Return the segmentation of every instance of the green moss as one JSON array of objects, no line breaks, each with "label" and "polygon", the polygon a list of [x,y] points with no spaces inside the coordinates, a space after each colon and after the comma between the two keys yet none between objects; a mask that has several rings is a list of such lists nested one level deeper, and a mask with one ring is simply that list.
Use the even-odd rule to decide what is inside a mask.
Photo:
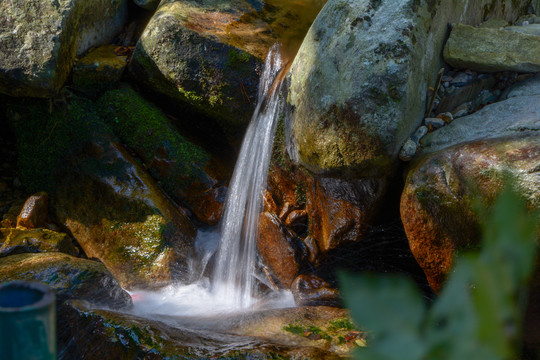
[{"label": "green moss", "polygon": [[210,159],[209,154],[201,148],[191,143],[181,136],[163,113],[156,107],[144,99],[131,88],[125,88],[106,92],[98,101],[99,110],[103,118],[120,138],[126,144],[138,154],[147,165],[151,164],[154,159],[170,159],[170,167],[166,175],[151,167],[152,176],[163,182],[165,188],[185,185],[192,182],[200,180],[204,175],[202,169]]},{"label": "green moss", "polygon": [[54,189],[56,172],[73,152],[78,151],[83,143],[97,130],[103,131],[106,126],[100,119],[91,101],[77,97],[73,97],[65,91],[60,98],[48,100],[34,99],[12,99],[6,106],[7,117],[13,127],[17,142],[19,173],[22,182],[29,192],[44,191],[50,192]]},{"label": "green moss", "polygon": [[227,66],[233,68],[237,68],[244,64],[246,64],[250,61],[251,57],[252,56],[248,53],[244,51],[231,49],[228,53],[228,59]]}]

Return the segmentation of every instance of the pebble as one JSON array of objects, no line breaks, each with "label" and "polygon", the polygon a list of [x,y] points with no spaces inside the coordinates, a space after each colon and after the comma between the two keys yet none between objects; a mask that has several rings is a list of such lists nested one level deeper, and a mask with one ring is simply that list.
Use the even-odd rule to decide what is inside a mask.
[{"label": "pebble", "polygon": [[452,113],[448,112],[444,112],[437,115],[436,118],[442,119],[446,124],[447,124],[453,121],[454,117],[453,117]]},{"label": "pebble", "polygon": [[422,138],[428,133],[428,129],[427,126],[421,125],[423,126],[418,127],[416,131],[410,137],[410,139],[419,145],[421,141]]},{"label": "pebble", "polygon": [[471,112],[471,104],[469,103],[464,103],[453,110],[452,114],[454,119],[460,117],[467,115]]},{"label": "pebble", "polygon": [[425,118],[424,121],[426,126],[431,129],[438,129],[444,126],[446,123],[443,119],[439,118]]},{"label": "pebble", "polygon": [[409,161],[413,158],[417,151],[419,146],[410,138],[409,138],[402,147],[400,152],[399,154],[399,158],[403,161]]}]

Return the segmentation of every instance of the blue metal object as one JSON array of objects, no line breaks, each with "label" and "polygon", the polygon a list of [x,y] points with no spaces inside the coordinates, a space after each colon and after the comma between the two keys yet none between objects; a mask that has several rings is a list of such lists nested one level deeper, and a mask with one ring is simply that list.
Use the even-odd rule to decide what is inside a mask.
[{"label": "blue metal object", "polygon": [[52,290],[46,285],[37,282],[17,281],[0,284],[0,360],[56,360],[56,325],[55,296]]}]

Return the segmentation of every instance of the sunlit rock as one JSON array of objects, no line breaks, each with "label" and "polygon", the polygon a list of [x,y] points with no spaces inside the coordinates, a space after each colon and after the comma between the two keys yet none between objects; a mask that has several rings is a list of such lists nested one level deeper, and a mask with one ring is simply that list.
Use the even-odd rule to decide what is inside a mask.
[{"label": "sunlit rock", "polygon": [[35,194],[29,197],[26,201],[17,219],[17,228],[25,228],[32,229],[46,226],[47,219],[48,213],[48,207],[49,201],[47,193],[41,192],[42,193]]},{"label": "sunlit rock", "polygon": [[241,0],[223,2],[219,0],[196,2],[181,0],[163,0],[148,24],[137,45],[130,67],[131,71],[139,81],[154,90],[180,100],[215,120],[230,139],[237,138],[247,124],[255,108],[258,82],[262,64],[270,47],[277,41],[281,41],[284,54],[294,52],[324,1],[316,0],[305,2],[285,2],[274,0],[264,2]]},{"label": "sunlit rock", "polygon": [[25,0],[9,0],[0,2],[0,81],[0,92],[14,96],[51,97],[60,89],[67,77],[75,60],[75,56],[82,53],[91,47],[109,42],[121,29],[127,17],[127,0],[79,0],[57,1]]},{"label": "sunlit rock", "polygon": [[536,72],[540,71],[540,35],[534,35],[513,31],[485,28],[477,28],[457,23],[453,28],[444,49],[444,58],[446,62],[455,68],[468,69],[485,72],[509,71],[526,72]]},{"label": "sunlit rock", "polygon": [[62,253],[49,252],[49,253],[11,255],[0,259],[0,281],[22,280],[43,282],[51,286],[55,293],[57,300],[57,305],[61,305],[65,301],[71,299],[81,299],[90,301],[95,304],[116,308],[128,307],[132,304],[130,296],[121,288],[116,280],[101,262],[78,258]]},{"label": "sunlit rock", "polygon": [[291,157],[315,173],[359,177],[385,177],[394,171],[399,150],[407,138],[420,124],[424,116],[427,87],[434,85],[442,64],[440,55],[447,32],[447,24],[456,22],[475,25],[490,17],[499,17],[511,22],[528,9],[529,1],[493,0],[470,1],[462,0],[420,2],[391,0],[375,1],[329,0],[311,27],[291,67],[288,100],[290,107],[290,134],[288,141]]},{"label": "sunlit rock", "polygon": [[278,285],[282,288],[289,289],[293,281],[298,275],[302,267],[302,263],[306,257],[306,250],[302,242],[283,225],[277,216],[269,213],[262,213],[259,222],[259,232],[257,246],[263,263],[277,280]]},{"label": "sunlit rock", "polygon": [[75,247],[70,237],[66,234],[44,229],[30,229],[0,228],[0,257],[16,254],[25,253],[60,252],[75,256],[78,255],[78,251]]}]

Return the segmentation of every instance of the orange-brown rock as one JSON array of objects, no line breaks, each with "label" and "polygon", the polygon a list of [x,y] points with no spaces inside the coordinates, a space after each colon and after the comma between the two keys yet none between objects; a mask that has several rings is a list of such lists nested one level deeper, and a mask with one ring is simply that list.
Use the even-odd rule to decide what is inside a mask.
[{"label": "orange-brown rock", "polygon": [[311,236],[307,236],[303,241],[307,249],[308,253],[308,259],[310,263],[316,266],[318,265],[319,259],[319,251],[317,243],[315,239]]},{"label": "orange-brown rock", "polygon": [[264,264],[276,279],[278,284],[281,288],[288,289],[293,281],[300,272],[303,260],[306,254],[306,250],[301,241],[296,237],[284,226],[276,215],[265,212],[260,215],[259,222],[258,249]]},{"label": "orange-brown rock", "polygon": [[279,217],[281,221],[286,221],[287,218],[293,209],[293,206],[289,201],[285,202],[279,214]]},{"label": "orange-brown rock", "polygon": [[265,195],[263,199],[264,205],[264,210],[265,212],[276,213],[278,210],[277,206],[274,200],[270,191],[268,190],[266,190]]},{"label": "orange-brown rock", "polygon": [[515,138],[507,138],[479,141],[458,145],[424,156],[413,165],[408,175],[401,199],[401,216],[412,253],[424,271],[430,284],[435,291],[439,290],[451,268],[454,256],[461,251],[479,245],[481,218],[475,209],[479,206],[489,208],[506,183],[505,171],[516,179],[517,190],[527,201],[531,209],[540,209],[540,137],[532,135]]},{"label": "orange-brown rock", "polygon": [[291,211],[285,220],[285,225],[293,229],[297,234],[301,234],[305,233],[308,228],[308,215],[307,210],[304,209],[300,210],[295,210]]},{"label": "orange-brown rock", "polygon": [[329,178],[319,178],[311,183],[307,193],[307,204],[306,209],[309,216],[309,227],[311,236],[317,240],[318,246],[322,253],[338,247],[341,243],[359,241],[365,229],[365,225],[371,220],[380,201],[385,181],[381,179],[366,179],[348,180]]},{"label": "orange-brown rock", "polygon": [[302,274],[297,277],[291,286],[291,289],[297,306],[341,306],[339,291],[333,288],[325,281],[315,275],[308,275]]},{"label": "orange-brown rock", "polygon": [[47,222],[48,210],[48,195],[44,192],[40,192],[29,197],[26,201],[17,219],[17,227],[24,228],[32,229],[36,228],[45,227]]},{"label": "orange-brown rock", "polygon": [[298,208],[300,207],[297,200],[297,196],[295,194],[298,184],[298,171],[288,172],[275,164],[272,164],[270,168],[268,179],[268,186],[271,190],[272,193],[277,200],[277,205],[283,207],[288,203],[294,208]]}]

